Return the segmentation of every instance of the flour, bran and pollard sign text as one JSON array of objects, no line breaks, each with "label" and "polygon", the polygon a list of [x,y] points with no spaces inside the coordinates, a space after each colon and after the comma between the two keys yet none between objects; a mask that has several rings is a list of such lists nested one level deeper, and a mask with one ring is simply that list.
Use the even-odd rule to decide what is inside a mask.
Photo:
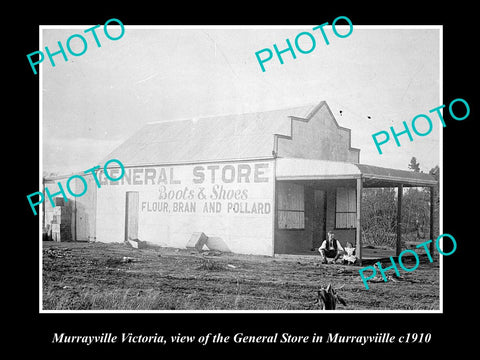
[{"label": "flour, bran and pollard sign text", "polygon": [[[162,167],[141,167],[127,168],[121,181],[108,180],[102,171],[98,173],[100,185],[119,186],[128,186],[130,190],[147,187],[156,190],[145,192],[141,197],[139,206],[141,212],[178,213],[198,213],[255,214],[270,214],[272,210],[271,200],[265,199],[262,195],[262,184],[272,184],[272,170],[269,162],[259,162],[257,163],[209,164]],[[109,170],[111,177],[116,178],[121,169],[117,168]]]}]

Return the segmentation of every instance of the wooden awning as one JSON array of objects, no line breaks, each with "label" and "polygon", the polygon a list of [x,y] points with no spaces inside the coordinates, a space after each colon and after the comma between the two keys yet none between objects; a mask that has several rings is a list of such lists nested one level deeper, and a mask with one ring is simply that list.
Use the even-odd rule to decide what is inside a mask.
[{"label": "wooden awning", "polygon": [[362,164],[355,164],[355,166],[359,168],[362,174],[363,182],[363,187],[387,187],[396,186],[400,184],[404,186],[433,186],[437,184],[436,180],[432,175],[423,173],[382,167]]},{"label": "wooden awning", "polygon": [[374,166],[370,165],[336,161],[294,158],[277,158],[276,167],[276,180],[315,180],[356,179],[361,178],[364,187],[392,187],[400,185],[407,186],[416,186],[420,187],[435,186],[437,182],[434,177],[428,174],[396,169]]}]

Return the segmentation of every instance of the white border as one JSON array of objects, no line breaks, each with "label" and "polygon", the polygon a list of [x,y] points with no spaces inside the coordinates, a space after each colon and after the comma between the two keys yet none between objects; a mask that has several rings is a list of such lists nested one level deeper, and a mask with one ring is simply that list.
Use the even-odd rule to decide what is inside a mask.
[{"label": "white border", "polygon": [[[434,314],[443,313],[443,256],[439,256],[439,291],[440,303],[439,310],[318,310],[46,310],[42,309],[43,299],[43,262],[42,258],[43,250],[42,228],[43,218],[43,209],[39,206],[39,250],[39,314],[109,314],[113,313],[126,314],[156,314],[160,313],[173,314],[201,314],[210,313],[233,314],[255,313],[262,314],[326,314],[330,313],[343,314],[368,314],[372,313],[395,314],[417,314],[421,313]],[[125,28],[146,30],[147,29],[288,29],[305,29],[305,27],[317,25],[186,25],[124,25]],[[357,29],[434,29],[439,30],[439,105],[444,104],[443,99],[443,25],[354,25]],[[43,63],[40,63],[38,71],[39,81],[39,187],[42,191],[43,157],[43,148],[42,144],[43,134],[43,94],[42,90],[43,78]],[[443,128],[440,128],[439,140],[439,156],[440,180],[439,195],[440,199],[439,212],[439,232],[443,235]],[[43,29],[85,29],[94,25],[39,25],[39,49],[43,48]],[[335,28],[349,28],[349,25],[339,25]],[[120,25],[109,25],[115,27]],[[443,237],[441,243],[443,247]]]},{"label": "white border", "polygon": [[[444,168],[443,163],[443,127],[439,127],[439,165],[440,169],[439,200],[439,235],[443,233],[443,188],[444,184],[443,179]],[[439,37],[439,53],[440,57],[439,62],[439,105],[444,104],[443,93],[443,26],[440,26]],[[440,280],[439,284],[440,288],[439,297],[440,295],[440,312],[443,313],[444,298],[443,285],[443,256],[439,256],[439,272]],[[443,117],[443,108],[441,111]],[[441,240],[443,246],[443,237]]]}]

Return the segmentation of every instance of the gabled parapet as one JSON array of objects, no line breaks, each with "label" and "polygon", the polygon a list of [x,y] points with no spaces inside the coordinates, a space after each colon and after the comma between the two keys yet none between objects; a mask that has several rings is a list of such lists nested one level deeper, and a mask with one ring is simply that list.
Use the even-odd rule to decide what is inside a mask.
[{"label": "gabled parapet", "polygon": [[351,147],[351,129],[340,127],[326,101],[322,101],[311,110],[305,117],[289,116],[291,120],[291,128],[290,135],[279,134],[275,134],[275,147],[274,151],[277,157],[289,157],[324,160],[342,161],[355,163],[359,162],[360,149]]}]

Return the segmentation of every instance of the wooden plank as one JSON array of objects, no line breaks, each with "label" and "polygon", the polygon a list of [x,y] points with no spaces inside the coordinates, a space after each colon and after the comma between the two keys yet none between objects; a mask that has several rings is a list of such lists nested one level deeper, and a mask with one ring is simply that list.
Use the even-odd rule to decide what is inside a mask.
[{"label": "wooden plank", "polygon": [[203,232],[194,232],[186,245],[186,248],[191,249],[197,249],[195,250],[200,251],[204,248],[203,247],[207,242],[208,238]]},{"label": "wooden plank", "polygon": [[400,256],[399,255],[401,251],[401,236],[402,230],[401,226],[402,216],[402,207],[403,189],[403,185],[401,184],[399,185],[398,186],[397,207],[397,229],[396,250],[396,256]]},{"label": "wooden plank", "polygon": [[206,241],[206,246],[211,250],[215,250],[223,252],[231,252],[231,251],[228,246],[225,242],[221,237],[208,237]]}]

